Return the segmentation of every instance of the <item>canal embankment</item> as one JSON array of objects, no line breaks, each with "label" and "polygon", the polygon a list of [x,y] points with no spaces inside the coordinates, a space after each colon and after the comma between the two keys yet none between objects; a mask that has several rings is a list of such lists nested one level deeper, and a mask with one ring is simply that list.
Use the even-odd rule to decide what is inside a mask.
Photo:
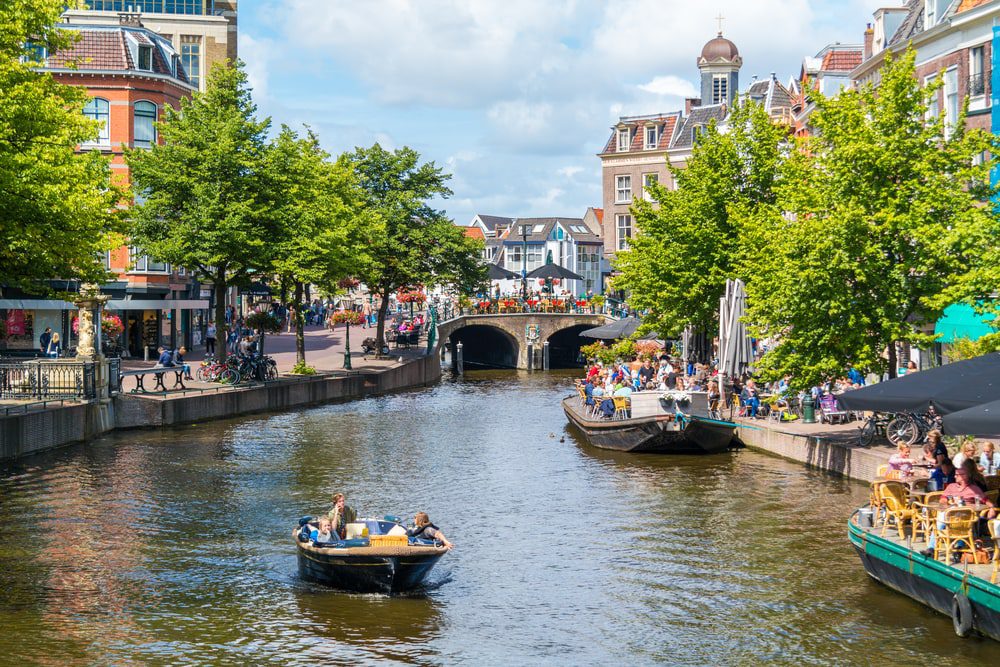
[{"label": "canal embankment", "polygon": [[158,394],[142,394],[125,391],[106,399],[31,409],[27,406],[23,412],[14,411],[0,417],[0,462],[93,439],[114,430],[167,426],[208,421],[256,413],[281,411],[326,403],[353,400],[431,385],[441,378],[440,358],[434,353],[409,358],[383,367],[363,368],[355,371],[297,377],[285,376],[276,381],[243,387],[229,387],[208,391],[193,391]]}]

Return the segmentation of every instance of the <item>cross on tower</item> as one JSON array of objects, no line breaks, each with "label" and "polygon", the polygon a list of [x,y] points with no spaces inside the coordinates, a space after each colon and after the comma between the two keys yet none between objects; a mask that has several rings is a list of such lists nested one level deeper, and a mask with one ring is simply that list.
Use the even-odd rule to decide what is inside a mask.
[{"label": "cross on tower", "polygon": [[720,36],[722,33],[722,23],[725,17],[721,13],[716,17],[715,17],[719,24],[718,32]]}]

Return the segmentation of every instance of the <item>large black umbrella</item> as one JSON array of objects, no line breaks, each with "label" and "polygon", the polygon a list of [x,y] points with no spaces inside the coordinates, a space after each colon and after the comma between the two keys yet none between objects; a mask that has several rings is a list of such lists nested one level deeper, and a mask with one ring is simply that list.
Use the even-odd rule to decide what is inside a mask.
[{"label": "large black umbrella", "polygon": [[519,278],[519,275],[496,264],[491,263],[488,267],[488,280],[499,280]]},{"label": "large black umbrella", "polygon": [[582,276],[571,271],[557,264],[546,264],[526,274],[528,279],[539,278],[556,278],[568,280],[584,280]]},{"label": "large black umbrella", "polygon": [[1000,353],[993,353],[971,359],[943,365],[939,367],[909,374],[902,377],[838,395],[838,402],[848,409],[887,412],[926,412],[931,405],[940,414],[944,415],[1000,399]]},{"label": "large black umbrella", "polygon": [[1000,436],[1000,400],[997,400],[948,414],[943,419],[944,432],[949,435]]},{"label": "large black umbrella", "polygon": [[639,319],[632,317],[627,317],[615,321],[605,325],[583,331],[579,335],[591,338],[608,340],[626,338],[632,335],[642,323]]}]

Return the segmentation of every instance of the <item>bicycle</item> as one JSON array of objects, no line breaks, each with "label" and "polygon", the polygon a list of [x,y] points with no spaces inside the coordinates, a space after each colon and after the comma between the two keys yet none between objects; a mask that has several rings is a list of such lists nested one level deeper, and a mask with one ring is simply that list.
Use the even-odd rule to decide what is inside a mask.
[{"label": "bicycle", "polygon": [[911,446],[925,440],[928,433],[932,430],[941,429],[941,418],[933,412],[933,407],[928,412],[920,414],[912,413],[898,413],[886,426],[886,436],[893,444],[898,445],[904,443]]},{"label": "bicycle", "polygon": [[865,419],[864,424],[860,427],[859,444],[864,447],[869,446],[874,440],[876,436],[887,437],[887,426],[891,420],[888,415],[875,412]]}]

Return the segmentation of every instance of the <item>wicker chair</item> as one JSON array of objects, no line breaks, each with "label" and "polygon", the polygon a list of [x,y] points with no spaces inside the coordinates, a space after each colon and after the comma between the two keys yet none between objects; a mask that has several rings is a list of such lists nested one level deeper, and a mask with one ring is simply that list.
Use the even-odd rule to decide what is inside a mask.
[{"label": "wicker chair", "polygon": [[937,513],[940,508],[940,499],[943,492],[933,492],[924,496],[923,502],[913,502],[914,516],[912,523],[912,536],[914,540],[921,539],[926,541],[934,530],[936,525]]},{"label": "wicker chair", "polygon": [[904,523],[908,521],[912,523],[916,513],[914,509],[909,506],[907,487],[901,483],[893,482],[885,482],[879,492],[886,511],[886,519],[882,529],[882,537],[886,532],[890,519],[894,521],[901,540],[905,538]]},{"label": "wicker chair", "polygon": [[1000,520],[993,519],[987,522],[990,534],[994,547],[992,562],[993,566],[991,578],[991,583],[997,583],[998,572],[1000,574],[1000,534],[998,534],[998,524]]},{"label": "wicker chair", "polygon": [[622,396],[614,396],[613,401],[615,410],[613,418],[616,419],[627,419],[629,416],[629,398]]},{"label": "wicker chair", "polygon": [[884,478],[889,468],[888,464],[883,464],[878,467],[876,473],[876,478]]},{"label": "wicker chair", "polygon": [[[939,529],[935,545],[934,557],[938,559],[943,551],[945,558],[945,564],[951,564],[952,553],[959,553],[963,552],[974,553],[974,542],[973,529],[978,520],[978,513],[971,507],[953,507],[943,511],[944,519],[944,529]],[[959,541],[965,544],[961,547],[956,546]]]}]

